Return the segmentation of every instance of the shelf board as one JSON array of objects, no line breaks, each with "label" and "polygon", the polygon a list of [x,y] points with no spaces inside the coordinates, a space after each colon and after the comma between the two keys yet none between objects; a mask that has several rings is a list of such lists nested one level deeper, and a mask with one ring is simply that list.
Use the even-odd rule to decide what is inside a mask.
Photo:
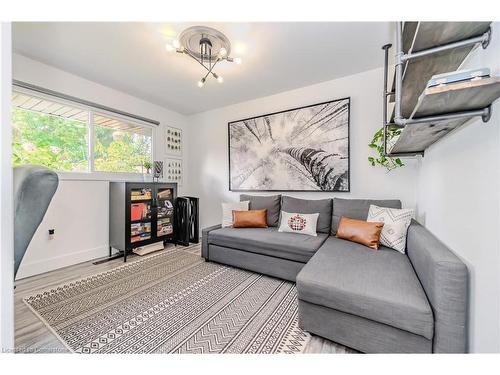
[{"label": "shelf board", "polygon": [[500,77],[489,77],[480,79],[458,82],[445,85],[441,85],[425,89],[420,97],[414,110],[410,118],[417,118],[427,116],[481,109],[488,106],[500,96]]},{"label": "shelf board", "polygon": [[130,236],[133,237],[139,236],[143,234],[149,234],[152,232],[140,232],[142,233],[132,234],[131,232]]},{"label": "shelf board", "polygon": [[491,23],[492,22],[418,22],[418,26],[415,26],[414,38],[410,47],[412,52],[416,52],[443,45],[452,43],[481,35],[487,31]]},{"label": "shelf board", "polygon": [[150,199],[140,199],[132,200],[131,198],[131,203],[144,203],[152,201],[151,197]]},{"label": "shelf board", "polygon": [[[500,77],[491,77],[476,80],[466,81],[432,87],[426,89],[420,97],[412,118],[419,118],[444,114],[483,109],[493,103],[496,99],[500,97]],[[450,132],[466,123],[472,116],[463,118],[437,122],[430,122],[415,124],[408,124],[403,128],[400,136],[395,142],[389,153],[394,153],[421,152]]]},{"label": "shelf board", "polygon": [[390,153],[417,153],[422,152],[431,145],[443,137],[451,131],[461,126],[471,118],[462,118],[449,121],[441,122],[428,123],[410,124],[405,126],[402,130],[401,134],[390,151]]},{"label": "shelf board", "polygon": [[138,220],[130,221],[131,224],[143,223],[147,223],[151,222],[152,219],[150,218],[148,219],[142,219]]}]

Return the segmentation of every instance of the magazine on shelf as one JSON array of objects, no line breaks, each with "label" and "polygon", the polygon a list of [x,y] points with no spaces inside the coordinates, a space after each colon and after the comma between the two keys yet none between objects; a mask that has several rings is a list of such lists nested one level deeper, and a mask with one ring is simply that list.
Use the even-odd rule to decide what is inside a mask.
[{"label": "magazine on shelf", "polygon": [[162,218],[169,217],[173,216],[173,208],[160,207],[159,206],[157,210],[158,214],[158,218]]},{"label": "magazine on shelf", "polygon": [[152,218],[151,217],[151,205],[148,203],[135,203],[131,204],[131,221],[143,220]]},{"label": "magazine on shelf", "polygon": [[158,199],[166,199],[171,198],[172,194],[172,193],[171,189],[164,189],[166,190],[159,191],[157,194]]},{"label": "magazine on shelf", "polygon": [[134,236],[139,235],[143,233],[147,233],[151,232],[151,223],[133,223],[135,224],[131,224],[131,236]]},{"label": "magazine on shelf", "polygon": [[146,240],[151,238],[151,234],[149,233],[144,233],[133,237],[131,237],[131,241],[132,243]]},{"label": "magazine on shelf", "polygon": [[143,200],[152,199],[152,193],[150,188],[143,188],[145,189],[140,189],[132,190],[131,193],[131,200],[134,201],[139,200]]},{"label": "magazine on shelf", "polygon": [[171,234],[173,233],[173,228],[171,224],[166,224],[164,225],[158,225],[157,231],[157,235],[160,236]]}]

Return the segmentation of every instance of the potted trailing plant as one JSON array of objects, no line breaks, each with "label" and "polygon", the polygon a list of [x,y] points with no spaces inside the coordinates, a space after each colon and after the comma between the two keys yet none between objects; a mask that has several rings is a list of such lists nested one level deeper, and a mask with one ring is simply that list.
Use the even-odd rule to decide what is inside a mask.
[{"label": "potted trailing plant", "polygon": [[152,165],[153,164],[149,161],[145,161],[143,164],[144,168],[146,169],[146,173],[149,174],[151,173]]},{"label": "potted trailing plant", "polygon": [[[374,158],[373,156],[368,157],[368,162],[373,166],[379,165],[387,169],[388,172],[399,167],[403,167],[404,165],[400,158],[392,158],[384,155],[384,129],[380,128],[374,135],[371,141],[368,146],[377,152],[377,154]],[[401,134],[401,129],[397,128],[389,128],[387,131],[387,144],[389,145],[393,143],[392,141],[396,138]]]}]

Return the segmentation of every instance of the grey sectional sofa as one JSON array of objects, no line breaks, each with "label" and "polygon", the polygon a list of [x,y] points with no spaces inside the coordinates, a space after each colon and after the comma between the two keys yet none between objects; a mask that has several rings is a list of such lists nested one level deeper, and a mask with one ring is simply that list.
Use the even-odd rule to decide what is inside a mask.
[{"label": "grey sectional sofa", "polygon": [[[370,204],[394,208],[401,208],[400,200],[351,200],[347,199],[305,200],[279,195],[266,197],[241,195],[240,200],[250,200],[250,209],[267,208],[268,228],[223,228],[219,225],[204,229],[202,233],[202,256],[207,260],[242,268],[296,282],[299,308],[299,325],[304,330],[361,351],[371,353],[461,353],[466,352],[468,271],[464,263],[424,227],[414,220],[408,230],[406,255],[382,246],[376,251],[355,243],[336,238],[335,234],[341,216],[365,220]],[[280,210],[288,212],[319,213],[317,237],[278,232]]]}]

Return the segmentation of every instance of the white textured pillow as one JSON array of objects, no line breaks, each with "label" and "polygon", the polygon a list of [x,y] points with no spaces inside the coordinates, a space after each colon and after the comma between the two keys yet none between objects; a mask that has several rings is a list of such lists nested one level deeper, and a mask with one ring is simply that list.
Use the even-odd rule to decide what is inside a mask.
[{"label": "white textured pillow", "polygon": [[289,213],[281,210],[281,217],[280,226],[278,230],[279,232],[283,232],[298,233],[313,236],[317,236],[316,230],[319,213],[310,214],[294,213]]},{"label": "white textured pillow", "polygon": [[233,224],[233,216],[232,212],[233,210],[240,211],[248,211],[249,207],[249,201],[242,201],[240,202],[236,202],[222,203],[222,227],[231,227]]},{"label": "white textured pillow", "polygon": [[396,250],[404,254],[406,247],[406,242],[407,230],[411,222],[412,217],[414,216],[414,209],[396,209],[376,206],[374,205],[370,205],[367,221],[370,222],[384,222],[380,237],[380,243],[383,245]]}]

